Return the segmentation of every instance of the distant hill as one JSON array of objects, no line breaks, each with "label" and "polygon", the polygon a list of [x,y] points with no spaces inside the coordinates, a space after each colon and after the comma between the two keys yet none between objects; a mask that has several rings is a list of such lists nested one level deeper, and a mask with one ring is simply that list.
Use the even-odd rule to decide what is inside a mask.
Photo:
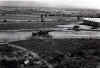
[{"label": "distant hill", "polygon": [[41,7],[45,6],[45,4],[39,3],[40,2],[30,1],[25,2],[27,1],[0,1],[0,6],[4,6],[15,7]]},{"label": "distant hill", "polygon": [[[26,11],[28,10],[24,10],[25,12],[32,12],[30,11],[34,12],[34,11],[38,12],[38,10],[41,14],[41,10],[43,14],[44,13],[46,12],[44,11],[49,12],[52,14],[58,14],[56,13],[61,14],[67,14],[67,17],[70,13],[71,16],[89,16],[100,17],[100,10],[98,9],[94,9],[80,8],[73,7],[69,6],[63,7],[51,7],[47,5],[49,4],[46,4],[34,1],[0,1],[0,13],[5,12],[3,10],[7,9],[8,10],[6,11],[11,10],[13,11],[12,7],[13,8],[17,9],[16,8],[21,9],[22,12],[23,10],[23,9],[33,9],[31,10]],[[15,12],[17,11],[15,10],[14,10]]]}]

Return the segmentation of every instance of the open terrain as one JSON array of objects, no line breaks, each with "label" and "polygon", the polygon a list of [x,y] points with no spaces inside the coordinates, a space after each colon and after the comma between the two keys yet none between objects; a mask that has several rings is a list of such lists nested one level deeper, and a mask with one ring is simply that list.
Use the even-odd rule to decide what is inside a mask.
[{"label": "open terrain", "polygon": [[[60,54],[66,55],[67,59],[65,59],[65,61],[62,59],[64,58],[61,59],[63,63],[64,62],[65,64],[67,63],[71,65],[71,66],[68,68],[72,68],[74,67],[70,67],[73,66],[75,67],[73,68],[83,68],[85,66],[87,67],[85,68],[91,68],[91,67],[95,68],[97,67],[92,67],[99,64],[100,58],[100,42],[99,44],[100,39],[77,39],[73,38],[75,39],[34,39],[22,41],[15,42],[12,44],[16,44],[20,46],[24,47],[33,51],[37,53],[42,57],[45,56],[46,61],[47,60],[51,60],[46,58],[51,57],[55,57],[55,56],[57,53],[59,57]],[[80,66],[80,64],[78,67],[76,66],[80,63],[85,65],[83,67]],[[68,62],[65,62],[66,60]],[[69,57],[70,59],[67,58]],[[72,64],[75,63],[77,64]],[[53,59],[52,61],[54,61]],[[88,67],[89,65],[90,67]],[[62,66],[61,68],[63,68]],[[83,59],[85,60],[82,60]],[[66,68],[66,65],[65,66]]]},{"label": "open terrain", "polygon": [[[71,38],[73,39],[68,38],[64,39],[50,39],[52,38],[41,39],[32,37],[31,39],[19,41],[13,42],[10,43],[14,44],[18,44],[16,45],[21,46],[33,51],[39,54],[42,58],[46,60],[50,63],[56,67],[54,68],[99,68],[100,58],[100,39],[92,39],[88,38],[84,39],[80,38],[81,39],[75,38]],[[77,17],[77,13],[79,17],[80,16],[86,12],[85,10],[84,13],[80,13],[79,15],[79,9],[78,11],[68,12],[68,14],[66,18],[63,13],[60,17],[58,13],[56,14],[54,12],[50,11],[51,13],[51,16],[49,16],[50,14],[50,12],[47,17],[43,17],[42,18],[41,13],[40,12],[36,11],[37,12],[41,14],[37,14],[33,11],[27,13],[27,10],[23,11],[19,11],[19,10],[12,12],[12,10],[9,14],[8,9],[8,7],[6,10],[2,8],[4,12],[0,12],[2,13],[0,19],[0,30],[9,30],[26,29],[33,29],[49,27],[55,27],[55,25],[62,24],[67,24],[74,23],[78,22]],[[70,16],[69,13],[70,14],[75,17],[69,17],[68,16]],[[63,58],[60,57],[60,60],[58,57],[63,55]],[[15,12],[19,12],[19,16],[17,13]],[[89,12],[88,11],[86,15],[88,15]],[[100,15],[98,14],[96,17],[97,17]],[[58,55],[57,57],[55,56],[56,54]],[[95,12],[93,15],[96,15]],[[89,13],[92,14],[94,12],[90,13],[92,12]],[[31,13],[32,13],[34,15],[31,15]],[[62,67],[58,66],[61,65]],[[43,14],[45,13],[43,12],[42,12]],[[98,67],[95,66],[98,65]],[[92,15],[90,15],[90,16],[91,17]],[[81,10],[80,12],[82,12]],[[47,15],[47,12],[46,13]],[[23,13],[25,14],[22,14]],[[58,14],[58,17],[57,15]],[[58,60],[55,60],[56,59]],[[52,62],[53,61],[55,62]]]}]

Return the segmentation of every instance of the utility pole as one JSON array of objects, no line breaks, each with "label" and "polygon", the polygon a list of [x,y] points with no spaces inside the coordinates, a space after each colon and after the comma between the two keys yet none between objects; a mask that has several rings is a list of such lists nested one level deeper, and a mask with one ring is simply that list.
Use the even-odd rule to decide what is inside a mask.
[{"label": "utility pole", "polygon": [[40,17],[41,17],[41,22],[44,22],[44,15],[42,13]]},{"label": "utility pole", "polygon": [[78,24],[83,22],[83,18],[79,16],[77,16],[77,19],[78,23],[76,21],[76,24]]},{"label": "utility pole", "polygon": [[40,18],[41,16],[41,24],[42,22],[45,29],[46,24],[45,19],[47,16],[47,14],[41,14]]}]

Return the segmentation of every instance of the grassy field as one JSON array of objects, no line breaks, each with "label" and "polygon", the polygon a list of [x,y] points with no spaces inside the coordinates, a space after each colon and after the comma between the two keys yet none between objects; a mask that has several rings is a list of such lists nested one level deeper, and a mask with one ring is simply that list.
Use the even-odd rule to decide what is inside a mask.
[{"label": "grassy field", "polygon": [[[26,40],[22,41],[14,42],[14,44],[16,44],[20,46],[22,46],[29,49],[40,53],[45,52],[48,51],[46,52],[51,52],[57,50],[62,51],[60,52],[67,53],[68,51],[72,52],[77,51],[77,50],[82,48],[83,47],[95,47],[100,48],[100,41],[99,43],[100,39],[30,39],[32,40],[28,40],[24,41]],[[44,54],[46,53],[42,53]]]},{"label": "grassy field", "polygon": [[4,22],[0,23],[0,30],[7,30],[12,29],[10,30],[17,29],[33,29],[40,28],[49,27],[47,28],[51,27],[55,27],[57,25],[61,24],[65,24],[74,23],[72,22],[61,22],[63,23],[59,22],[61,23],[57,22],[51,21],[53,22],[23,22],[19,23],[13,22]]},{"label": "grassy field", "polygon": [[[71,68],[84,68],[84,67],[85,66],[87,66],[85,68],[95,68],[99,68],[99,66],[97,67],[97,63],[100,63],[100,39],[30,39],[32,40],[28,40],[24,41],[26,40],[15,42],[12,43],[14,44],[18,44],[16,45],[21,46],[33,51],[37,53],[42,57],[43,56],[47,57],[50,56],[54,56],[57,54],[54,52],[59,52],[58,54],[60,53],[66,55],[68,55],[70,53],[71,55],[67,57],[65,58],[67,59],[62,59],[62,63],[63,61],[62,65],[65,67],[61,67],[59,68],[66,68],[66,67]],[[80,66],[80,64],[84,64],[85,65],[84,66],[82,66]],[[59,63],[58,66],[60,65]],[[78,60],[77,58],[78,56]],[[69,65],[66,65],[67,64]],[[78,64],[78,67],[77,66]]]},{"label": "grassy field", "polygon": [[[31,38],[33,39],[18,41],[14,42],[11,44],[16,44],[16,45],[24,47],[37,53],[41,56],[46,56],[46,57],[50,55],[51,57],[53,53],[57,51],[65,55],[69,54],[70,53],[71,55],[67,57],[71,57],[71,59],[76,55],[79,53],[79,58],[81,55],[81,58],[83,58],[82,55],[83,55],[86,57],[83,59],[87,60],[84,62],[90,63],[91,66],[93,62],[94,65],[95,61],[98,62],[100,61],[100,39],[81,39],[83,38],[79,39],[76,38],[70,39],[71,38],[67,39],[39,39]],[[65,21],[66,17],[64,18],[65,17],[55,17],[55,19],[57,18],[57,21],[48,21],[48,18],[46,22],[41,22],[38,20],[34,22],[20,21],[22,22],[10,21],[5,21],[7,22],[0,21],[0,30],[8,30],[12,29],[10,30],[17,29],[34,29],[48,27],[54,27],[55,25],[62,24],[67,24],[75,22],[73,23],[77,22],[75,21],[74,20],[76,20],[78,18],[72,18],[70,19],[71,18],[67,19],[70,21]],[[24,20],[28,19],[29,20],[36,19],[31,16],[30,15],[25,17],[23,16],[14,16],[14,15],[10,17],[8,16],[6,16],[0,17],[0,19],[6,19],[21,20],[19,19]],[[94,67],[77,67],[77,64],[75,64],[74,67],[65,67],[64,68],[96,68]],[[97,60],[96,56],[97,57],[99,57],[99,60]],[[67,62],[70,64],[72,63]],[[63,68],[63,67],[58,67],[61,68]],[[84,54],[81,53],[85,52],[84,53]],[[50,17],[49,19],[51,19]],[[96,57],[94,57],[95,55]],[[57,67],[55,67],[57,68],[59,68]],[[94,61],[91,61],[92,60]]]}]

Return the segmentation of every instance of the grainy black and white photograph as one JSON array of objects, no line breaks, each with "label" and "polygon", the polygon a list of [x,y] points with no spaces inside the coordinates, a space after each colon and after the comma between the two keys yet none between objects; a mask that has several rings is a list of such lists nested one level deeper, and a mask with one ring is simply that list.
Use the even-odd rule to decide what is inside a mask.
[{"label": "grainy black and white photograph", "polygon": [[100,68],[100,1],[98,0],[0,0],[0,68]]}]

